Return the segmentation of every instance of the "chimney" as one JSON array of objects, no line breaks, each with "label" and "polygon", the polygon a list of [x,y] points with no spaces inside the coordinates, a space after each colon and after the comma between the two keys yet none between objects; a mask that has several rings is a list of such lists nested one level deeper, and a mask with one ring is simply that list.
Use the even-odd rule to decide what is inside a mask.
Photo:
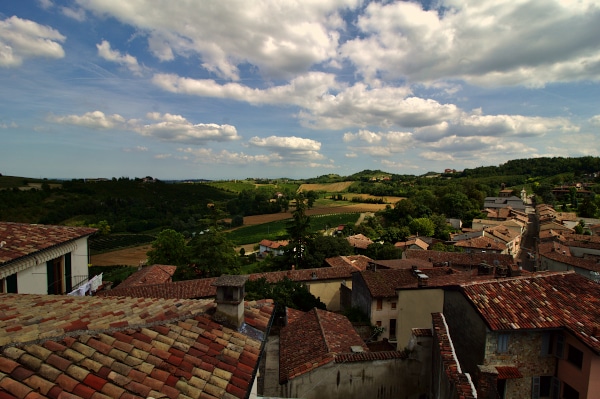
[{"label": "chimney", "polygon": [[242,326],[244,319],[244,306],[245,286],[248,276],[238,275],[221,275],[213,284],[217,289],[217,294],[215,302],[217,303],[216,313],[212,316],[215,320],[231,326],[237,330]]}]

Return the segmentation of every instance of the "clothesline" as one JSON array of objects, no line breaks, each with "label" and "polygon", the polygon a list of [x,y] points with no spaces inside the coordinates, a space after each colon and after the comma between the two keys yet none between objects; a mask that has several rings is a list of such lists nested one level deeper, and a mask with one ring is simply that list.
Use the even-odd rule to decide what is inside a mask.
[{"label": "clothesline", "polygon": [[66,295],[75,296],[84,296],[93,294],[102,284],[102,279],[103,273],[99,273],[101,274],[95,276],[84,284],[81,285],[81,286]]}]

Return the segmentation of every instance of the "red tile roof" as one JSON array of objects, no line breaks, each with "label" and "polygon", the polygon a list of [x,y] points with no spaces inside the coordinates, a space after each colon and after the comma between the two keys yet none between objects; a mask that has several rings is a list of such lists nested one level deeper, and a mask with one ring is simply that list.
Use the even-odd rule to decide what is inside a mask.
[{"label": "red tile roof", "polygon": [[452,267],[475,267],[484,262],[491,265],[497,264],[509,268],[515,265],[515,260],[511,255],[505,254],[483,253],[464,253],[437,251],[430,251],[414,250],[408,249],[403,254],[404,259],[420,259],[433,263],[434,266],[441,266],[447,264]]},{"label": "red tile roof", "polygon": [[600,329],[600,285],[573,272],[546,272],[527,277],[508,278],[503,280],[463,284],[462,289],[466,297],[473,305],[488,326],[492,331],[531,329],[565,328],[600,355],[600,338],[597,333]]},{"label": "red tile roof", "polygon": [[154,265],[146,266],[131,275],[119,284],[119,288],[123,288],[128,287],[144,285],[159,284],[171,281],[173,275],[177,267],[169,265],[158,265]]},{"label": "red tile roof", "polygon": [[[258,364],[258,358],[263,344],[258,335],[232,330],[212,320],[214,301],[194,300],[84,297],[0,294],[0,397],[23,397],[37,392],[38,397],[61,397],[137,399],[151,397],[161,398],[210,397],[245,398],[250,390]],[[246,303],[246,320],[261,328],[267,326],[273,311],[273,303],[269,301]]]},{"label": "red tile roof", "polygon": [[[388,298],[397,296],[396,289],[410,289],[419,287],[419,279],[413,270],[407,269],[378,269],[374,271],[369,270],[357,273],[364,281],[366,286],[371,294],[372,298]],[[428,269],[418,269],[419,273],[427,276],[427,287],[431,288],[456,285],[475,280],[489,280],[495,277],[491,275],[477,275],[476,270],[470,271],[458,271],[454,269],[446,267],[436,267]]]},{"label": "red tile roof", "polygon": [[354,255],[350,256],[338,256],[330,258],[325,259],[325,261],[330,267],[334,267],[351,266],[358,270],[365,270],[369,262],[373,262],[372,258],[362,255]]},{"label": "red tile roof", "polygon": [[479,249],[486,250],[505,251],[507,248],[505,244],[494,239],[489,237],[483,236],[478,236],[480,237],[471,238],[454,243],[454,246],[458,247]]},{"label": "red tile roof", "polygon": [[[211,298],[216,296],[216,289],[213,285],[215,278],[208,278],[149,285],[126,287],[122,288],[119,286],[111,290],[98,292],[97,295],[102,296],[126,296],[135,297],[192,299],[193,298]],[[308,282],[318,280],[322,281],[327,280],[350,280],[354,271],[358,270],[353,266],[346,265],[337,267],[292,270],[273,272],[256,273],[248,275],[250,280],[256,280],[264,277],[270,284],[281,281],[285,278],[295,281],[302,282]]]},{"label": "red tile roof", "polygon": [[[335,360],[336,356],[346,353],[352,353],[352,347],[357,347],[366,352],[368,349],[348,319],[342,315],[315,308],[298,318],[292,323],[281,329],[280,338],[280,384]],[[302,330],[302,334],[297,333]]]},{"label": "red tile roof", "polygon": [[511,379],[516,379],[523,378],[523,376],[520,372],[517,367],[507,366],[495,366],[495,367],[498,372],[498,377],[496,377],[500,380]]},{"label": "red tile roof", "polygon": [[367,237],[362,234],[358,234],[356,235],[350,236],[346,238],[350,245],[353,247],[361,249],[365,249],[374,242],[371,239]]},{"label": "red tile roof", "polygon": [[49,225],[29,224],[6,222],[0,222],[0,242],[4,242],[0,249],[0,265],[5,264],[40,251],[84,237],[94,234],[98,230],[93,228]]}]

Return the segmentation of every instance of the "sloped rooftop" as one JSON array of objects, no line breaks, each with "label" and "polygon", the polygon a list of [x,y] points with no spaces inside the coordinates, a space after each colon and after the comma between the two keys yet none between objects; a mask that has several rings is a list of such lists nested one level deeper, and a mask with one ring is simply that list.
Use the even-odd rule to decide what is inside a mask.
[{"label": "sloped rooftop", "polygon": [[[177,298],[181,299],[204,298],[211,298],[216,296],[216,287],[213,285],[217,278],[207,278],[205,279],[199,279],[150,285],[123,287],[119,286],[111,290],[98,292],[97,295],[102,296],[124,296],[158,298]],[[310,269],[305,269],[271,272],[255,273],[248,275],[251,281],[257,280],[264,277],[269,283],[275,283],[281,281],[285,278],[295,281],[302,282],[308,282],[318,280],[342,280],[346,279],[351,280],[353,272],[357,271],[356,267],[349,265],[341,265],[337,267],[329,267]]]},{"label": "sloped rooftop", "polygon": [[466,298],[470,301],[491,330],[495,331],[510,330],[555,328],[565,328],[600,355],[600,288],[599,284],[573,272],[556,272],[554,273],[542,273],[527,277],[510,278],[494,281],[469,283],[461,286]]},{"label": "sloped rooftop", "polygon": [[[315,308],[301,315],[294,317],[294,321],[289,323],[286,327],[282,328],[280,335],[280,383],[284,382],[328,363],[335,361],[336,356],[347,353],[352,353],[352,347],[360,348],[362,352],[367,352],[368,349],[348,319],[342,315]],[[299,335],[298,331],[303,331]]]},{"label": "sloped rooftop", "polygon": [[[153,397],[158,398],[245,398],[252,385],[263,341],[250,334],[233,330],[215,322],[210,318],[215,306],[213,301],[168,299],[80,297],[13,294],[0,294],[0,398],[106,398],[133,399]],[[271,300],[246,303],[246,314],[247,329],[266,331],[274,308]]]},{"label": "sloped rooftop", "polygon": [[29,224],[6,222],[0,222],[0,242],[4,242],[0,249],[0,266],[26,256],[31,255],[39,251],[45,250],[95,233],[98,229],[92,228],[33,224]]},{"label": "sloped rooftop", "polygon": [[173,275],[177,267],[170,265],[160,265],[156,264],[154,265],[146,266],[131,275],[118,285],[121,288],[144,285],[159,284],[171,281]]},{"label": "sloped rooftop", "polygon": [[[397,297],[396,289],[413,289],[419,287],[419,280],[417,275],[410,269],[379,269],[375,271],[369,270],[359,273],[373,298],[382,298]],[[477,270],[469,271],[460,271],[447,267],[437,267],[428,269],[419,269],[419,273],[427,276],[427,287],[431,288],[456,285],[475,280],[487,280],[494,279],[494,275],[477,275]]]}]

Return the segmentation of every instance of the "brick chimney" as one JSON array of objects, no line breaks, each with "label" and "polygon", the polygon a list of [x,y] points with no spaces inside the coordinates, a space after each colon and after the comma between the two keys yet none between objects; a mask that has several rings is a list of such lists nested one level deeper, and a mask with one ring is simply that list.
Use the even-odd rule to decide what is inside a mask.
[{"label": "brick chimney", "polygon": [[244,306],[245,286],[248,276],[236,275],[221,275],[213,284],[217,289],[217,294],[216,299],[217,307],[213,318],[218,321],[233,327],[237,330],[242,326],[244,319]]}]

